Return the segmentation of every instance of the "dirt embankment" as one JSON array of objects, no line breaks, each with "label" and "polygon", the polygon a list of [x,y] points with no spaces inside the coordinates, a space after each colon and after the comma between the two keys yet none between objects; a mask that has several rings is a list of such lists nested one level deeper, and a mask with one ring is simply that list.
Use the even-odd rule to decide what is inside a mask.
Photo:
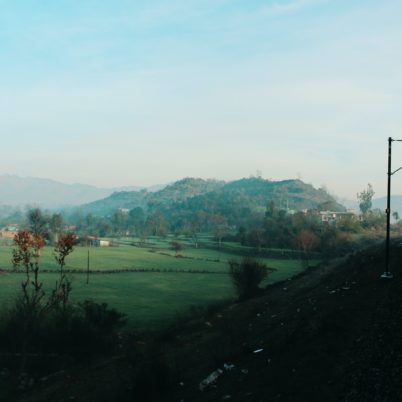
[{"label": "dirt embankment", "polygon": [[402,267],[402,247],[396,242],[391,251],[391,269],[395,276],[392,280],[379,279],[384,267],[384,246],[378,246],[326,265],[312,269],[291,280],[271,286],[259,297],[244,303],[235,304],[177,327],[154,338],[138,339],[126,351],[124,355],[104,363],[62,374],[60,378],[46,382],[23,401],[133,401],[237,401],[339,402],[402,401]]}]

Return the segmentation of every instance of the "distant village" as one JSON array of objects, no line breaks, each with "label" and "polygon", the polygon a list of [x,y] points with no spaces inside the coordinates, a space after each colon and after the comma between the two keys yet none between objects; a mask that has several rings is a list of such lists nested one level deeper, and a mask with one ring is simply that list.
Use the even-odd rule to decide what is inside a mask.
[{"label": "distant village", "polygon": [[[96,236],[83,236],[78,238],[78,245],[89,247],[109,247],[112,243],[108,240],[104,239],[100,239]],[[14,238],[17,233],[20,229],[20,226],[17,224],[13,224],[5,227],[0,230],[0,240],[4,246],[4,244],[9,244],[11,245]],[[65,232],[74,233],[77,227],[73,226],[66,226],[64,229]]]}]

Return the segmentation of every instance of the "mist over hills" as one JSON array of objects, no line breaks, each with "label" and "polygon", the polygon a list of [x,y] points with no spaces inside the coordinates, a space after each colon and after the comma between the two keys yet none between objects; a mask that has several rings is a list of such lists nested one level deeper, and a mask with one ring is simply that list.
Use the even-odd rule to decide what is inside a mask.
[{"label": "mist over hills", "polygon": [[[396,212],[402,217],[402,195],[391,195],[391,213]],[[387,197],[379,197],[377,198],[373,198],[372,203],[372,209],[379,209],[385,211],[387,203]],[[347,208],[354,209],[358,211],[359,209],[359,203],[356,199],[355,201],[349,200],[341,200],[342,205],[343,205]]]},{"label": "mist over hills", "polygon": [[[209,204],[233,202],[239,203],[243,202],[250,203],[257,207],[265,207],[267,199],[273,200],[278,207],[298,210],[308,208],[314,208],[321,204],[330,202],[327,206],[336,209],[343,207],[358,209],[358,202],[344,200],[339,203],[323,189],[316,189],[311,185],[298,180],[290,180],[274,181],[253,177],[226,182],[222,180],[193,178],[184,178],[168,185],[157,185],[146,188],[139,186],[135,186],[103,188],[85,184],[68,184],[45,178],[21,177],[15,175],[4,174],[0,176],[0,208],[9,207],[37,206],[47,209],[70,208],[78,208],[84,213],[92,213],[96,215],[107,215],[119,208],[131,209],[139,206],[145,210],[157,208],[169,209],[180,208],[204,207]],[[402,196],[394,195],[392,199],[392,211],[402,212]],[[385,209],[386,197],[373,199],[373,208]]]},{"label": "mist over hills", "polygon": [[[116,191],[126,191],[139,190],[144,187],[134,186],[110,188],[104,188],[83,184],[66,184],[51,179],[30,177],[21,177],[13,175],[3,174],[0,177],[0,205],[5,205],[14,207],[19,206],[32,205],[39,206],[43,208],[57,208],[75,206],[91,202],[108,196]],[[164,186],[156,186],[148,188],[149,192]]]}]

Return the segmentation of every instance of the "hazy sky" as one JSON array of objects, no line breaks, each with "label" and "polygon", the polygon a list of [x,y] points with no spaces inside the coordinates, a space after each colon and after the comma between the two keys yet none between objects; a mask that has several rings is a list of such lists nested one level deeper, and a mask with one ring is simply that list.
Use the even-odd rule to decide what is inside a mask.
[{"label": "hazy sky", "polygon": [[[1,144],[0,173],[51,178],[68,183],[79,182],[102,186],[145,185],[168,182],[188,176],[225,179],[247,177],[259,170],[263,177],[275,180],[299,177],[316,186],[326,185],[329,191],[341,197],[356,198],[356,193],[372,183],[378,197],[386,192],[387,137],[402,138],[402,2],[398,0],[61,0],[0,0],[0,122]],[[402,143],[393,143],[395,169],[402,164]],[[393,179],[394,193],[402,193],[402,175],[401,171]]]}]

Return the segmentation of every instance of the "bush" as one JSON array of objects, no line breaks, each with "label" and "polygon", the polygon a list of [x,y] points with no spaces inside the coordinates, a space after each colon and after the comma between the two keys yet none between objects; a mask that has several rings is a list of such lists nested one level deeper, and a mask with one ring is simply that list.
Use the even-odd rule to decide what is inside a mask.
[{"label": "bush", "polygon": [[[119,346],[119,330],[125,325],[125,316],[121,313],[103,303],[98,303],[91,301],[86,301],[77,305],[70,305],[65,309],[48,309],[41,316],[33,315],[34,311],[27,311],[21,308],[21,304],[17,301],[12,309],[1,311],[0,318],[0,352],[16,353],[14,360],[27,359],[29,353],[42,356],[44,372],[49,366],[49,362],[45,360],[46,356],[59,356],[59,363],[55,357],[51,365],[56,366],[58,363],[63,366],[65,361],[86,359],[95,356],[106,355],[115,351]],[[29,361],[29,367],[38,362]],[[52,367],[56,370],[62,367]]]},{"label": "bush", "polygon": [[269,268],[264,264],[251,257],[244,257],[240,262],[233,260],[229,260],[229,272],[233,284],[236,290],[240,300],[243,300],[251,297],[255,295],[259,292],[259,285],[272,269]]},{"label": "bush", "polygon": [[126,321],[125,315],[110,307],[105,303],[98,303],[87,300],[78,304],[78,308],[71,317],[64,334],[66,336],[65,343],[68,348],[70,354],[75,357],[81,357],[85,358],[94,355],[111,353],[118,345],[118,330],[125,326]]}]

